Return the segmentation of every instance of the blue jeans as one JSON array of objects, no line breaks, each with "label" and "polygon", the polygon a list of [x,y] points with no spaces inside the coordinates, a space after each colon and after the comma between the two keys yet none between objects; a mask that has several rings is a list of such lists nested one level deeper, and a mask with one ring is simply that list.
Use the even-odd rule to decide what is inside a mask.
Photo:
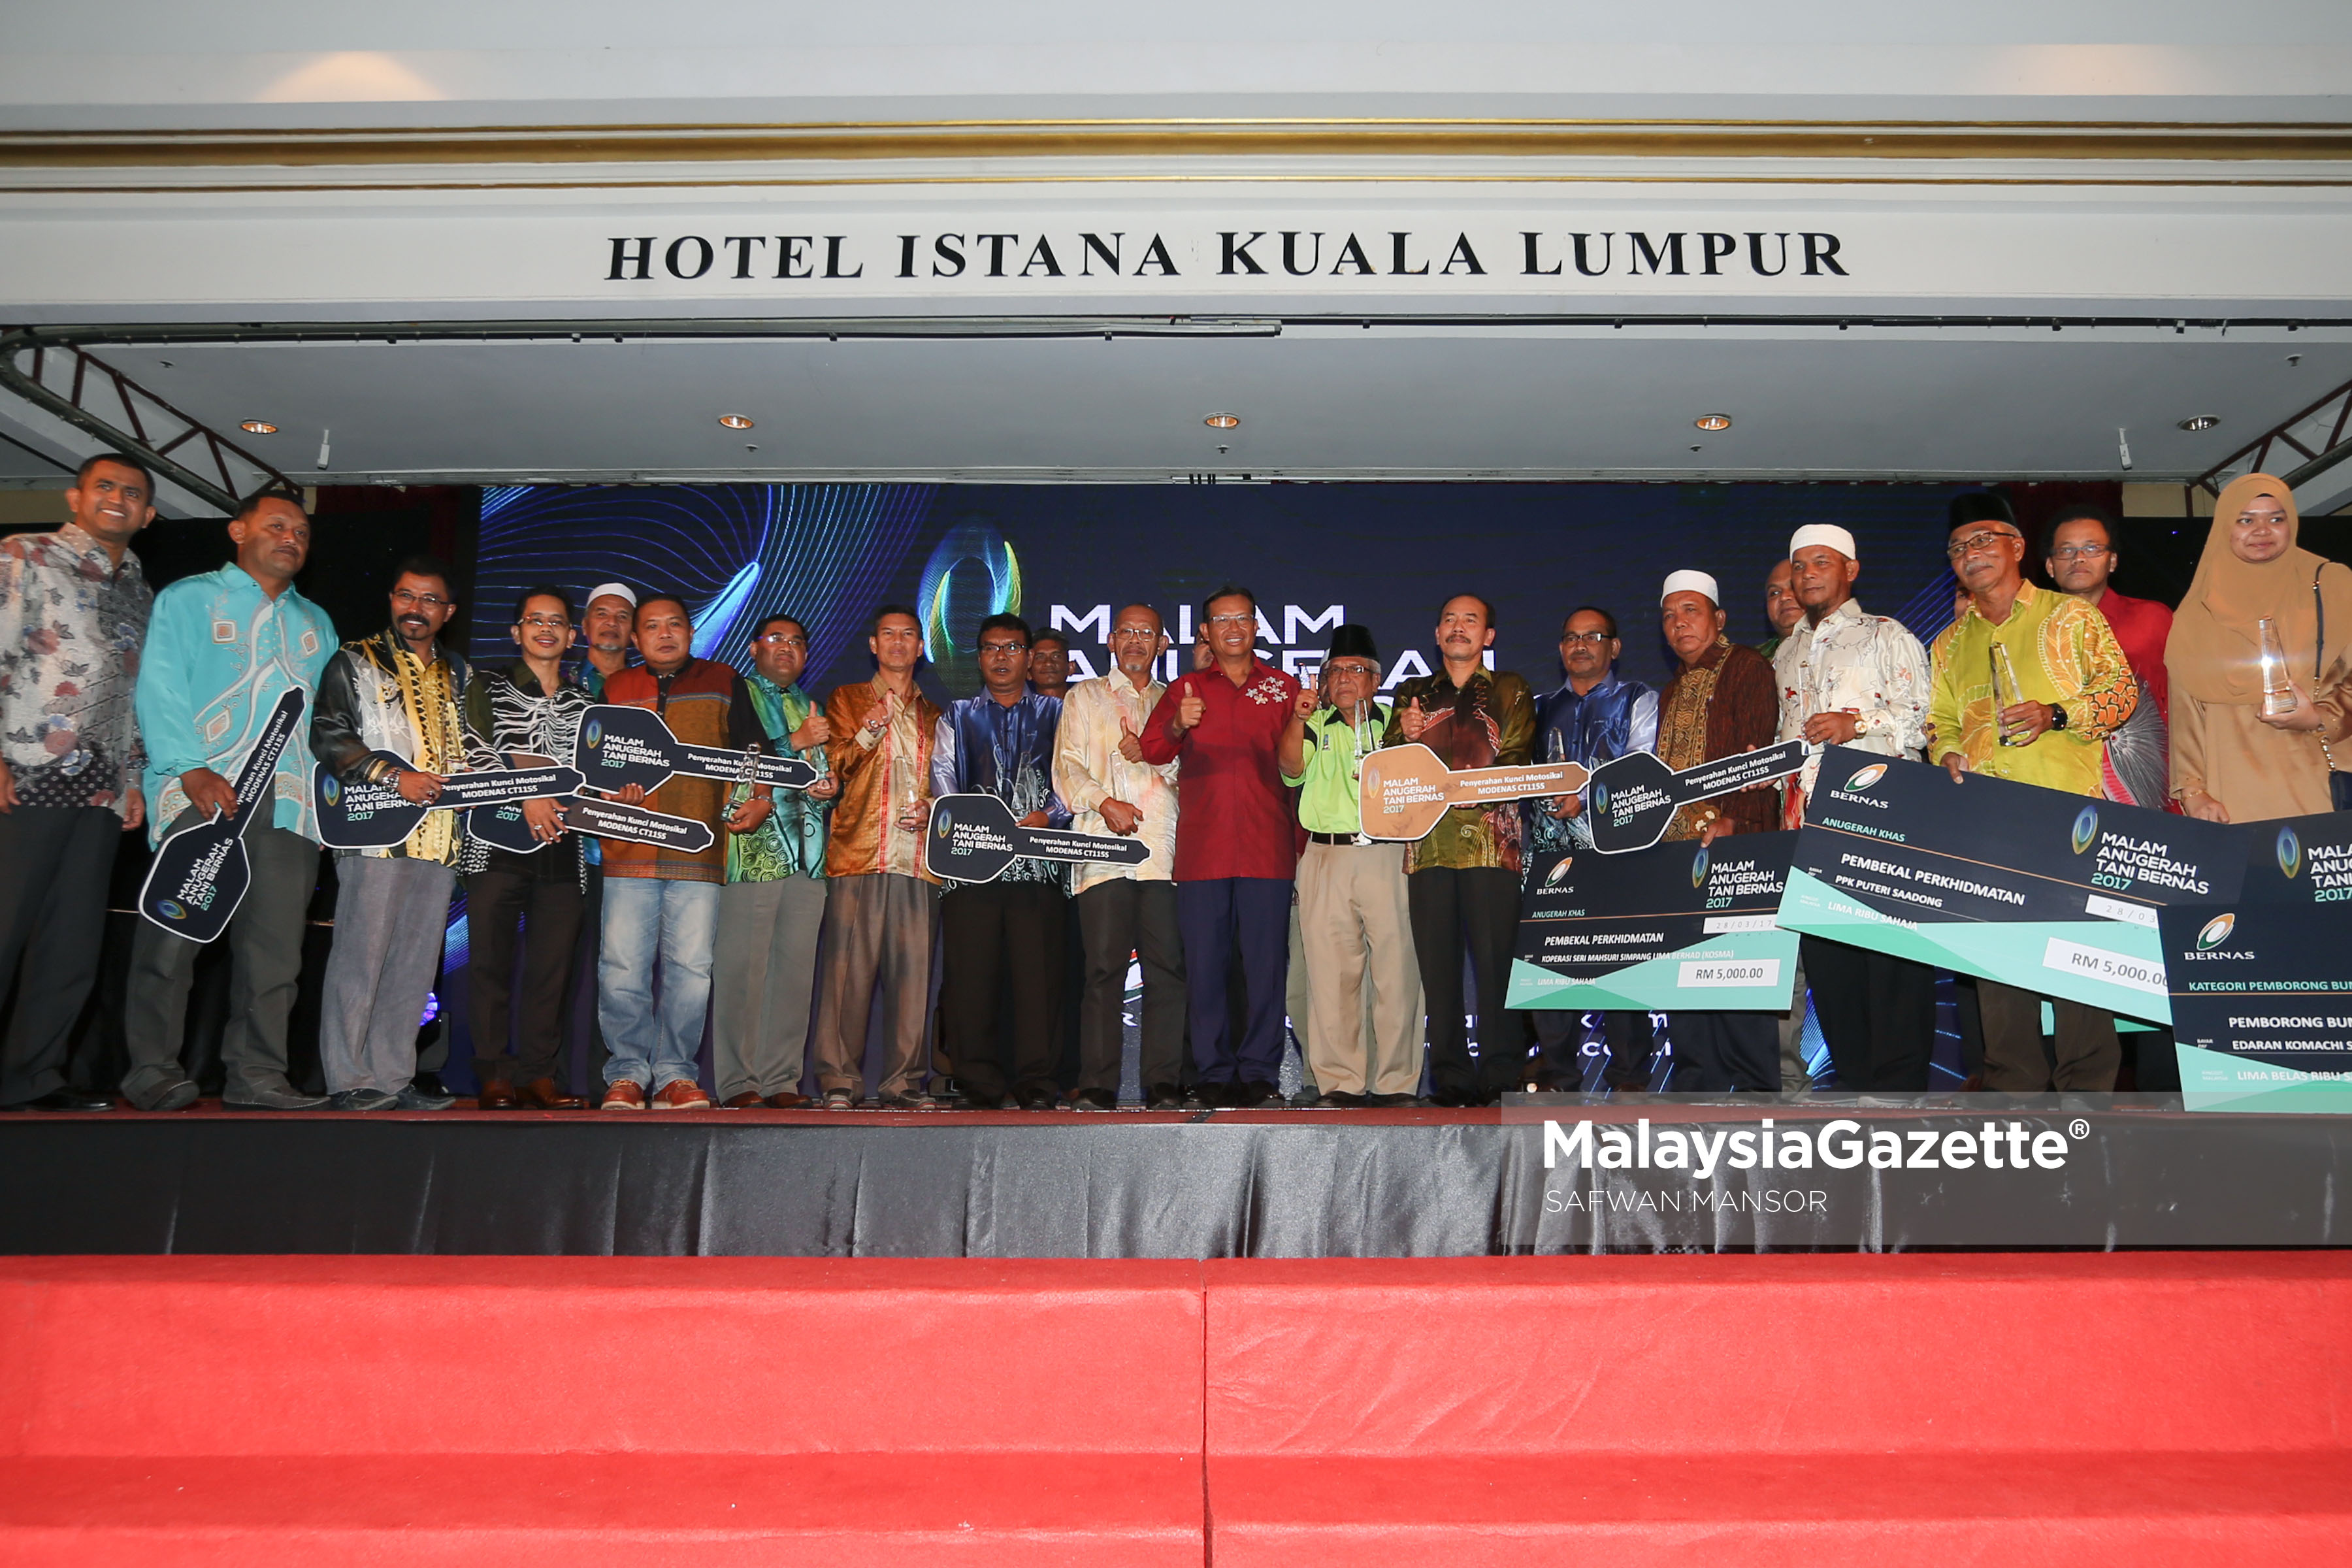
[{"label": "blue jeans", "polygon": [[[695,1081],[709,994],[721,888],[717,884],[638,878],[604,878],[598,969],[600,1025],[610,1052],[604,1072],[607,1085],[625,1079],[655,1091],[675,1081]],[[662,975],[658,1003],[654,990],[656,963]]]}]

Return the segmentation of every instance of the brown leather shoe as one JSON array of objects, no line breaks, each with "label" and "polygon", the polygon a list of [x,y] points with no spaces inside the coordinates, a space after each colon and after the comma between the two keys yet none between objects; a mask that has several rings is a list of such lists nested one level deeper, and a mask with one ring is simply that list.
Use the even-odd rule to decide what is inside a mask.
[{"label": "brown leather shoe", "polygon": [[807,1108],[814,1103],[811,1097],[790,1091],[767,1096],[763,1103],[769,1108],[782,1110],[795,1110]]},{"label": "brown leather shoe", "polygon": [[502,1079],[492,1079],[483,1083],[478,1096],[478,1108],[486,1110],[515,1110],[519,1102],[516,1089],[511,1083]]},{"label": "brown leather shoe", "polygon": [[527,1108],[542,1110],[572,1110],[584,1109],[588,1103],[583,1098],[565,1094],[552,1078],[542,1078],[530,1082],[519,1091],[521,1104]]},{"label": "brown leather shoe", "polygon": [[724,1102],[725,1108],[732,1110],[759,1109],[766,1107],[767,1102],[758,1092],[747,1090],[729,1099]]},{"label": "brown leather shoe", "polygon": [[643,1111],[646,1107],[646,1097],[643,1088],[631,1080],[618,1080],[608,1086],[600,1102],[599,1109],[607,1111]]},{"label": "brown leather shoe", "polygon": [[709,1110],[711,1103],[707,1094],[692,1079],[677,1079],[662,1086],[653,1098],[653,1108],[667,1111]]}]

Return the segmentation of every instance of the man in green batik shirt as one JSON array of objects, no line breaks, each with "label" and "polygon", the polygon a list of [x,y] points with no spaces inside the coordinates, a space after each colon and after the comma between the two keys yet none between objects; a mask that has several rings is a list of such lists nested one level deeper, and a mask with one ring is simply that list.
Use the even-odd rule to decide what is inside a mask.
[{"label": "man in green batik shirt", "polygon": [[817,945],[825,907],[826,818],[840,781],[826,770],[824,746],[831,731],[822,708],[796,683],[809,657],[807,630],[791,616],[771,616],[755,629],[752,640],[754,669],[745,677],[753,709],[776,754],[808,761],[822,775],[806,791],[777,790],[773,813],[751,832],[730,836],[713,962],[712,1023],[715,1075],[720,1102],[730,1109],[796,1109],[809,1102],[798,1090],[810,1015]]}]

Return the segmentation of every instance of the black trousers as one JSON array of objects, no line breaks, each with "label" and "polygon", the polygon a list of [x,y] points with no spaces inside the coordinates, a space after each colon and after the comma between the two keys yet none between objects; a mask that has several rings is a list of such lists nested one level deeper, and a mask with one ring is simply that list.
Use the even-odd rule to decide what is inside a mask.
[{"label": "black trousers", "polygon": [[[1529,1031],[1525,1014],[1505,1009],[1509,964],[1520,907],[1517,874],[1497,868],[1415,868],[1407,879],[1409,913],[1423,988],[1432,1089],[1436,1093],[1491,1095],[1517,1089],[1528,1070]],[[1465,948],[1475,992],[1478,1057],[1474,1060],[1468,1051],[1462,971]]]},{"label": "black trousers", "polygon": [[[576,878],[576,863],[567,857],[555,863],[556,876],[533,870],[486,869],[465,879],[469,941],[470,1023],[478,1081],[523,1083],[551,1078],[569,1092],[563,1054],[566,1009],[586,899]],[[520,987],[514,984],[519,921],[523,969]],[[560,844],[540,853],[555,858],[564,847]]]},{"label": "black trousers", "polygon": [[[1056,1037],[1067,900],[1058,886],[1039,881],[958,886],[941,896],[940,909],[943,964],[938,1011],[941,1042],[961,1087],[971,1093],[992,1096],[1054,1091],[1052,1049]],[[1010,992],[1012,1039],[1003,1039],[996,1026],[1000,995]]]},{"label": "black trousers", "polygon": [[106,807],[47,807],[19,805],[0,817],[0,1004],[5,1002],[13,981],[16,996],[0,1051],[0,1105],[26,1102],[63,1087],[71,1033],[99,973],[110,871],[123,833],[121,816]]},{"label": "black trousers", "polygon": [[1811,935],[1801,938],[1801,961],[1841,1090],[1923,1092],[1928,1089],[1935,1034],[1934,971],[1926,964]]},{"label": "black trousers", "polygon": [[1129,956],[1134,954],[1142,971],[1139,1074],[1142,1089],[1181,1082],[1186,1011],[1185,977],[1174,883],[1121,878],[1100,882],[1078,894],[1074,901],[1085,959],[1085,982],[1079,1007],[1079,1070],[1076,1087],[1118,1092],[1124,1035],[1123,1006]]},{"label": "black trousers", "polygon": [[1674,1068],[1667,1089],[1673,1092],[1722,1093],[1731,1091],[1778,1092],[1780,1087],[1779,1018],[1772,1014],[1727,1012],[1675,1012],[1668,1021]]},{"label": "black trousers", "polygon": [[[1609,1088],[1647,1088],[1650,1060],[1655,1047],[1652,1015],[1645,1011],[1610,1011],[1603,1014],[1603,1037],[1610,1055],[1602,1080]],[[1583,1084],[1580,1056],[1583,1013],[1576,1010],[1541,1010],[1529,1012],[1538,1040],[1544,1085],[1557,1092],[1576,1092]]]}]

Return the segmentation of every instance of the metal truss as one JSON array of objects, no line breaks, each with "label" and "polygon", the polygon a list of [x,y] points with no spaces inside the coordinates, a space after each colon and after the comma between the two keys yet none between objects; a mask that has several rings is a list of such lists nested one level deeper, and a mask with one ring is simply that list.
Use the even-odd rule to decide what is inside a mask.
[{"label": "metal truss", "polygon": [[103,443],[145,462],[156,475],[225,512],[235,512],[239,496],[269,482],[297,489],[295,481],[235,441],[198,421],[73,342],[47,341],[39,333],[21,331],[0,335],[0,385]]},{"label": "metal truss", "polygon": [[2352,382],[2346,383],[2243,447],[2194,481],[2217,498],[2223,485],[2249,472],[2265,472],[2273,451],[2283,448],[2302,459],[2293,470],[2279,476],[2290,489],[2299,489],[2352,456],[2352,440],[2347,440],[2347,425],[2352,425]]}]

